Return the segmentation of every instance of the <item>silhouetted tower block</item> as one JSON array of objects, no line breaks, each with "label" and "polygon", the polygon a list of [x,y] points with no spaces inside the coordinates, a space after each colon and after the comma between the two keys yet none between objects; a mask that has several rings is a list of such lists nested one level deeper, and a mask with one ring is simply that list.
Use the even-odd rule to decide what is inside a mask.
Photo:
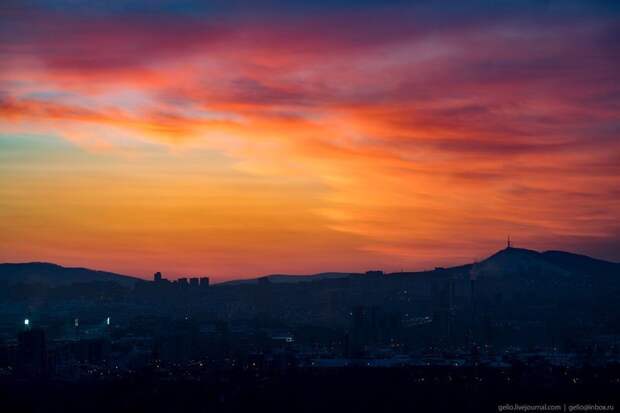
[{"label": "silhouetted tower block", "polygon": [[330,291],[327,295],[327,302],[324,309],[325,313],[330,319],[333,317],[337,317],[340,308],[344,300],[344,295],[342,291]]},{"label": "silhouetted tower block", "polygon": [[154,282],[156,283],[160,283],[162,280],[162,276],[161,272],[156,272],[153,277]]},{"label": "silhouetted tower block", "polygon": [[17,360],[16,369],[19,376],[33,378],[41,377],[45,375],[47,371],[47,363],[46,340],[44,331],[39,329],[34,329],[21,332],[18,336]]},{"label": "silhouetted tower block", "polygon": [[179,287],[185,288],[189,286],[188,279],[184,277],[178,279],[178,283]]},{"label": "silhouetted tower block", "polygon": [[449,279],[436,282],[433,286],[433,324],[436,336],[438,340],[444,343],[452,343],[454,336],[454,317],[453,313],[455,294],[455,287],[454,280]]},{"label": "silhouetted tower block", "polygon": [[217,350],[220,355],[226,355],[230,353],[231,349],[231,340],[230,327],[228,322],[219,320],[215,324],[216,338],[217,346]]},{"label": "silhouetted tower block", "polygon": [[491,314],[487,313],[483,317],[482,323],[484,338],[485,343],[493,345],[496,337],[495,331],[492,320],[493,318]]},{"label": "silhouetted tower block", "polygon": [[350,357],[359,357],[363,355],[365,347],[367,343],[368,329],[368,308],[361,306],[356,306],[352,312],[352,319],[351,332],[348,338],[348,352]]},{"label": "silhouetted tower block", "polygon": [[477,263],[472,266],[472,267],[469,273],[470,296],[470,301],[472,305],[475,303],[476,297],[476,285],[479,273],[478,263],[477,265]]},{"label": "silhouetted tower block", "polygon": [[203,288],[208,288],[210,284],[210,280],[209,277],[201,277],[200,280],[200,287]]},{"label": "silhouetted tower block", "polygon": [[400,327],[400,317],[396,314],[389,314],[385,312],[380,308],[375,306],[356,306],[352,312],[352,322],[348,339],[348,349],[351,356],[358,356],[362,355],[366,346],[381,343],[393,338],[397,334]]},{"label": "silhouetted tower block", "polygon": [[198,288],[199,286],[199,278],[195,277],[189,279],[189,283],[192,288]]},{"label": "silhouetted tower block", "polygon": [[511,240],[510,235],[508,235],[507,240],[507,244],[506,248],[508,249],[512,248],[512,244]]},{"label": "silhouetted tower block", "polygon": [[107,340],[101,339],[93,339],[87,341],[88,345],[87,354],[89,363],[101,364],[108,358],[109,348],[109,344]]},{"label": "silhouetted tower block", "polygon": [[477,298],[477,293],[476,286],[479,273],[479,268],[477,263],[472,266],[469,274],[470,290],[470,324],[468,330],[468,341],[473,342],[475,338],[474,335],[477,319],[477,305],[478,307]]},{"label": "silhouetted tower block", "polygon": [[450,279],[436,282],[432,285],[432,291],[433,307],[437,310],[450,309],[454,307],[455,299],[455,285],[454,280]]},{"label": "silhouetted tower block", "polygon": [[273,288],[270,279],[266,276],[258,279],[258,284],[254,290],[254,296],[258,319],[261,322],[266,322],[272,318],[274,303]]},{"label": "silhouetted tower block", "polygon": [[385,273],[381,270],[368,270],[370,271],[366,271],[365,275],[368,276],[372,276],[377,277],[385,275],[383,274]]},{"label": "silhouetted tower block", "polygon": [[450,312],[445,310],[438,310],[433,313],[433,326],[438,340],[445,344],[449,342],[452,336],[452,331],[453,323],[452,316]]},{"label": "silhouetted tower block", "polygon": [[352,314],[353,318],[352,319],[352,324],[353,330],[362,330],[365,325],[366,316],[367,308],[363,306],[357,306],[353,309]]},{"label": "silhouetted tower block", "polygon": [[105,339],[99,338],[87,339],[72,341],[70,345],[70,350],[71,354],[76,360],[96,364],[100,364],[107,359],[109,348],[109,344]]}]

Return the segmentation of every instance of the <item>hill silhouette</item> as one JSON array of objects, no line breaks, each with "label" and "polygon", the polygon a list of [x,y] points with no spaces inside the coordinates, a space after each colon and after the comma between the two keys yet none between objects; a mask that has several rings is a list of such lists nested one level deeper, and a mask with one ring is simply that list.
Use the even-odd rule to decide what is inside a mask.
[{"label": "hill silhouette", "polygon": [[[579,275],[595,276],[600,275],[612,276],[620,275],[620,263],[611,262],[569,252],[553,250],[542,252],[528,249],[511,247],[500,250],[480,262],[438,269],[430,271],[387,273],[388,277],[410,276],[429,277],[469,276],[502,278],[517,275],[533,277],[560,277],[564,278]],[[126,275],[83,268],[64,267],[53,263],[33,262],[29,263],[10,263],[0,264],[0,281],[11,284],[20,283],[41,283],[51,285],[60,285],[81,282],[116,282],[124,286],[131,287],[142,279]],[[256,284],[261,278],[275,284],[301,283],[346,278],[350,276],[361,276],[361,273],[332,272],[325,272],[316,274],[305,275],[273,274],[260,277],[227,281],[219,284],[231,285]]]},{"label": "hill silhouette", "polygon": [[522,274],[532,276],[560,276],[565,277],[571,274],[570,269],[560,265],[552,260],[546,258],[544,254],[533,250],[518,248],[507,248],[499,251],[481,262],[476,264],[472,270],[477,277],[507,277],[513,275]]},{"label": "hill silhouette", "polygon": [[[538,277],[569,277],[577,275],[613,275],[620,272],[620,264],[573,253],[553,250],[542,252],[528,249],[511,247],[500,250],[480,262],[444,268],[437,268],[431,271],[407,272],[387,273],[387,277],[405,277],[409,276],[430,277],[470,276],[472,273],[479,277],[508,277],[516,275]],[[228,285],[257,283],[260,278],[266,278],[272,283],[278,284],[308,282],[342,278],[361,275],[361,273],[327,272],[309,275],[295,275],[275,274],[257,278],[230,281],[223,283]]]},{"label": "hill silhouette", "polygon": [[125,275],[83,268],[76,268],[64,267],[56,264],[39,262],[33,262],[29,263],[8,263],[0,264],[0,282],[4,282],[9,284],[24,283],[40,283],[53,286],[84,282],[115,282],[127,287],[131,287],[141,279]]},{"label": "hill silhouette", "polygon": [[527,249],[510,247],[501,250],[484,260],[474,265],[472,272],[477,276],[486,277],[505,277],[517,274],[528,277],[568,277],[582,275],[587,276],[610,275],[620,271],[620,264],[593,258],[583,255],[560,251],[550,251],[540,252]]}]

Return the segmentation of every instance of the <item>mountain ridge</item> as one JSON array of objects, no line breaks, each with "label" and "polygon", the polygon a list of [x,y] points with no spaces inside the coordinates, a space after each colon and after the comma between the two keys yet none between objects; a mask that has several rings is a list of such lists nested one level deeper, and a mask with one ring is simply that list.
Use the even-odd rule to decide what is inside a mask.
[{"label": "mountain ridge", "polygon": [[[530,270],[536,273],[550,274],[566,277],[575,273],[588,272],[592,275],[614,271],[620,271],[620,263],[608,261],[570,252],[556,250],[538,251],[524,248],[508,247],[495,252],[480,262],[463,264],[450,267],[438,267],[434,270],[385,273],[388,277],[403,276],[419,276],[432,275],[469,274],[475,267],[484,276],[497,271],[493,266],[497,264],[505,269],[495,275],[506,275]],[[252,278],[226,281],[217,285],[233,285],[256,284],[260,278],[266,278],[273,283],[308,282],[329,279],[345,278],[348,276],[363,275],[363,273],[353,272],[322,272],[322,273],[302,275],[273,274]],[[579,262],[579,266],[572,264]],[[533,260],[527,263],[527,259]]]},{"label": "mountain ridge", "polygon": [[[586,255],[557,250],[538,251],[522,248],[508,247],[494,253],[480,262],[466,264],[426,271],[385,273],[387,277],[402,276],[421,276],[433,274],[468,274],[473,271],[478,276],[500,276],[518,273],[546,274],[567,277],[572,274],[585,273],[589,275],[608,274],[612,272],[620,271],[620,263],[594,258]],[[141,278],[123,274],[80,267],[66,267],[54,263],[34,261],[22,263],[0,263],[0,281],[11,284],[22,283],[44,283],[52,285],[61,285],[82,282],[117,282],[122,285],[130,287],[145,280]],[[231,280],[214,284],[225,286],[256,284],[261,278],[277,284],[310,282],[334,279],[342,279],[351,276],[362,276],[364,273],[352,272],[329,272],[301,275],[287,274],[271,274],[253,278]]]},{"label": "mountain ridge", "polygon": [[81,267],[66,267],[54,263],[34,261],[35,262],[15,263],[0,263],[0,281],[11,284],[24,283],[41,283],[51,285],[63,285],[82,282],[116,282],[122,285],[130,287],[136,283],[143,280],[137,277],[105,271],[97,270]]}]

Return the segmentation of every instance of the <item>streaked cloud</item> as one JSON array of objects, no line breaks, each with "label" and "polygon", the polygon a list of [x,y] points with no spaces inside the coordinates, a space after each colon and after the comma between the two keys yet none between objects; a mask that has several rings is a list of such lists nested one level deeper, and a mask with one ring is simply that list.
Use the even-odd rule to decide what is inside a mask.
[{"label": "streaked cloud", "polygon": [[[135,3],[131,6],[41,1],[26,7],[14,0],[0,10],[0,124],[4,145],[14,145],[26,136],[46,136],[72,143],[61,151],[63,174],[45,176],[46,187],[34,185],[43,158],[34,144],[7,157],[0,179],[5,182],[3,212],[9,227],[0,240],[5,260],[45,259],[147,274],[159,268],[180,272],[213,272],[216,277],[244,276],[263,272],[302,272],[384,266],[392,270],[454,263],[479,256],[500,245],[507,232],[523,245],[538,248],[570,248],[616,260],[619,213],[620,106],[619,9],[609,2],[454,2],[441,7],[425,2],[272,2],[259,8],[250,2]],[[83,228],[65,242],[50,241],[73,227]],[[53,208],[38,206],[43,198],[53,200]],[[97,171],[82,169],[90,162],[99,165]],[[64,190],[73,183],[82,189],[76,192]],[[82,227],[96,216],[98,221],[86,230]],[[119,179],[112,184],[104,178],[109,173]]]}]

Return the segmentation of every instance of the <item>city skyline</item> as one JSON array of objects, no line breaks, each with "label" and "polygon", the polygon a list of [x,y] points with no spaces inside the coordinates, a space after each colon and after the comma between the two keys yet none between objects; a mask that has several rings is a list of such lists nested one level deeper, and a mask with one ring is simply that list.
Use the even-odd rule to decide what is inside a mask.
[{"label": "city skyline", "polygon": [[274,273],[307,274],[325,271],[414,270],[471,262],[503,247],[508,233],[517,247],[571,251],[620,262],[620,108],[620,62],[618,52],[620,7],[608,2],[449,2],[441,5],[425,2],[266,2],[133,2],[131,6],[42,0],[28,3],[9,1],[0,10],[0,262],[46,261],[150,278],[156,270],[175,278],[188,274],[205,274],[218,281]]}]

